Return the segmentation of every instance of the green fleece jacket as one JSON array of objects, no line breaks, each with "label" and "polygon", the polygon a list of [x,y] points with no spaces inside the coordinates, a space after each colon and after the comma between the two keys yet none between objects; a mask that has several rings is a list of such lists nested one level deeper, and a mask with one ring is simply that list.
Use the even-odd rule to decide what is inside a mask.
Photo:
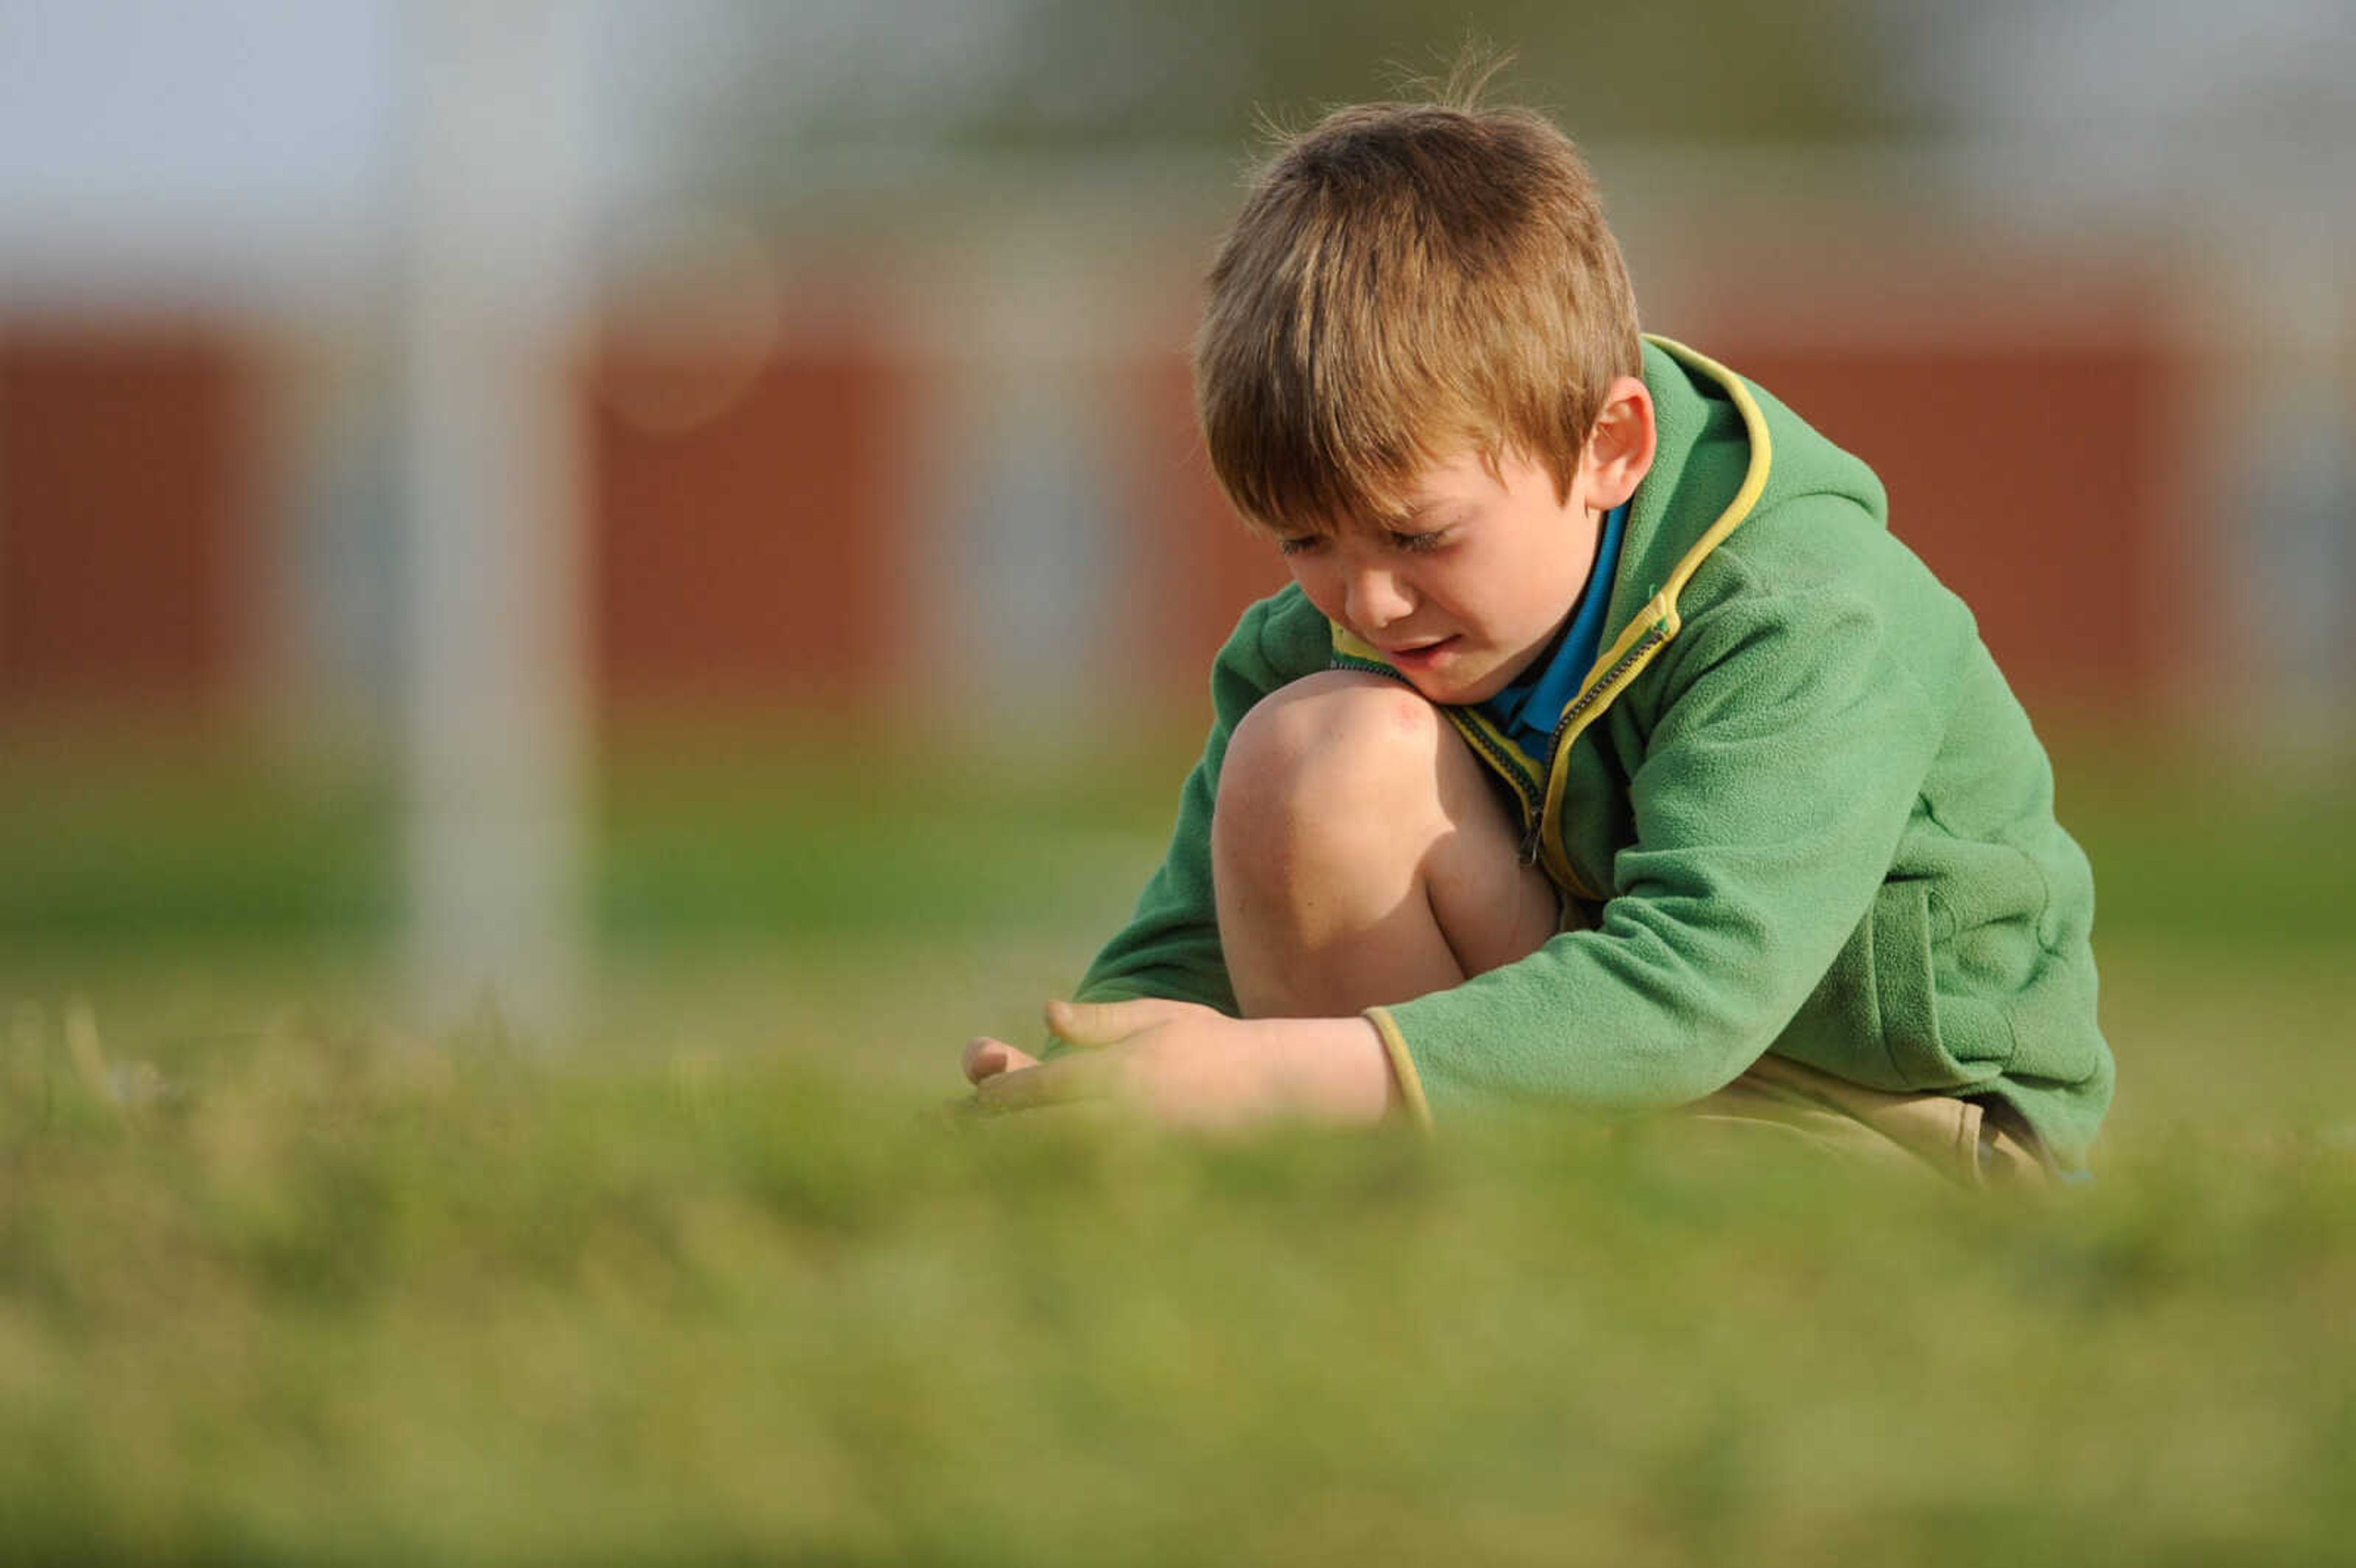
[{"label": "green fleece jacket", "polygon": [[[1770,1051],[1869,1088],[1998,1098],[2019,1110],[2063,1167],[2081,1164],[2111,1097],[2114,1063],[2097,1025],[2091,867],[2054,817],[2050,762],[1961,603],[1886,528],[1886,495],[1874,475],[1760,389],[1688,348],[1648,338],[1644,374],[1656,403],[1659,453],[1634,499],[1610,598],[1603,652],[1556,728],[1550,757],[1529,758],[1474,709],[1443,709],[1521,801],[1529,850],[1588,920],[1526,958],[1443,991],[1370,1012],[1419,1115],[1500,1098],[1626,1109],[1671,1106],[1709,1095]],[[1328,667],[1387,668],[1290,588],[1249,608],[1213,667],[1214,729],[1184,790],[1169,855],[1077,990],[1083,999],[1165,996],[1236,1011],[1216,930],[1208,844],[1226,738],[1255,702],[1290,681]]]}]

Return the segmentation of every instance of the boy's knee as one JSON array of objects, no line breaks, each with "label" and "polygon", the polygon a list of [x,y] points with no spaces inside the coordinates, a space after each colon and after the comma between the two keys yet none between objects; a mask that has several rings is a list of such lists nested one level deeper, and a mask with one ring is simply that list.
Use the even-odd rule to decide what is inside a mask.
[{"label": "boy's knee", "polygon": [[1354,841],[1403,831],[1408,837],[1438,805],[1440,752],[1460,743],[1438,709],[1412,690],[1385,677],[1331,670],[1296,680],[1254,707],[1236,727],[1223,763],[1214,832],[1264,840],[1272,832],[1291,844],[1309,834]]}]

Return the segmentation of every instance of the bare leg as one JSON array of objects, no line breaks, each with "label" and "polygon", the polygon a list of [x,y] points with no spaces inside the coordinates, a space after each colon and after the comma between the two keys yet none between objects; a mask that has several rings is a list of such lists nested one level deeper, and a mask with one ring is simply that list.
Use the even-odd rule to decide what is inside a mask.
[{"label": "bare leg", "polygon": [[1519,829],[1484,776],[1483,765],[1435,707],[1387,677],[1331,671],[1298,681],[1259,703],[1236,729],[1224,763],[1212,836],[1216,906],[1226,966],[1246,1017],[1335,1017],[1443,989],[1533,952],[1557,929],[1557,895],[1542,872],[1519,865]]}]

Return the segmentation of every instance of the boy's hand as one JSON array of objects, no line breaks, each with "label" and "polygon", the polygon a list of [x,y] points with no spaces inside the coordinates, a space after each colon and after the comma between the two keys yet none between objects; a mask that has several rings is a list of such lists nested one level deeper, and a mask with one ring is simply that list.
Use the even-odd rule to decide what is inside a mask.
[{"label": "boy's hand", "polygon": [[1105,1004],[1048,1003],[1048,1028],[1082,1051],[1044,1064],[996,1039],[977,1039],[966,1048],[963,1065],[981,1110],[1026,1110],[1093,1099],[1117,1100],[1172,1125],[1226,1129],[1287,1118],[1362,1125],[1380,1120],[1398,1096],[1387,1058],[1372,1025],[1362,1019],[1237,1020],[1197,1004],[1151,998]]}]

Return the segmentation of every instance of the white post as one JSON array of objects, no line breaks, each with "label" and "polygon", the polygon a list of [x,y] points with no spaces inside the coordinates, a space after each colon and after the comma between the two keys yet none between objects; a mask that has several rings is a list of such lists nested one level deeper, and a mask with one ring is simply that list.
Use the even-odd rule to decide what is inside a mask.
[{"label": "white post", "polygon": [[411,95],[404,345],[405,656],[410,955],[416,1003],[435,1028],[486,999],[535,1033],[563,1030],[578,979],[584,738],[581,476],[570,358],[584,287],[586,8],[572,0],[419,0],[402,8]]}]

